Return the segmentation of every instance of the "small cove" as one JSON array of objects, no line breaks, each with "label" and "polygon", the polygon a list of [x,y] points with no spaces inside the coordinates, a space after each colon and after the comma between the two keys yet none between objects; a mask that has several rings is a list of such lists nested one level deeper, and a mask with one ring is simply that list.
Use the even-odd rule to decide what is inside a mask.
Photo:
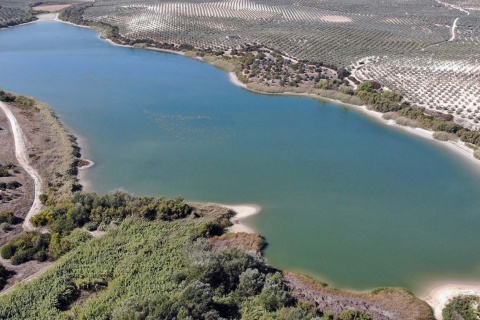
[{"label": "small cove", "polygon": [[480,255],[478,226],[480,222],[480,178],[454,156],[432,143],[403,134],[379,124],[351,110],[307,98],[268,96],[250,93],[231,84],[226,73],[195,60],[153,51],[114,47],[99,39],[96,32],[56,22],[42,22],[0,31],[0,85],[3,89],[35,97],[51,105],[65,124],[86,141],[84,151],[97,164],[84,173],[91,189],[103,193],[120,187],[139,195],[181,195],[190,200],[229,203],[256,203],[262,207],[262,213],[247,220],[248,224],[265,237],[269,244],[266,255],[270,263],[277,267],[309,274],[340,287],[364,289],[380,286],[402,286],[415,291],[430,282],[443,279],[473,280],[480,277]]}]

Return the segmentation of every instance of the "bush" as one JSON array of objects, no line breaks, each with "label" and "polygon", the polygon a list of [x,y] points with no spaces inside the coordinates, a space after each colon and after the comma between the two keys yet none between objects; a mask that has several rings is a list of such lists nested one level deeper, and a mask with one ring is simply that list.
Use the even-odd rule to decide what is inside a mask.
[{"label": "bush", "polygon": [[362,312],[353,310],[349,310],[344,312],[339,315],[338,320],[372,320],[372,318],[369,314]]},{"label": "bush", "polygon": [[342,87],[340,90],[340,92],[346,94],[350,95],[354,95],[354,91],[351,87],[345,86],[346,87]]},{"label": "bush", "polygon": [[10,260],[13,265],[18,265],[29,261],[34,259],[36,253],[34,249],[32,248],[28,248],[30,249],[22,250],[17,250]]},{"label": "bush", "polygon": [[398,117],[396,120],[396,122],[398,125],[412,127],[412,128],[416,128],[420,126],[420,123],[417,121],[416,120],[405,117]]},{"label": "bush", "polygon": [[374,90],[373,86],[371,82],[362,82],[362,83],[358,85],[358,91],[360,91],[373,92]]},{"label": "bush", "polygon": [[480,160],[480,149],[479,149],[474,152],[474,157]]},{"label": "bush", "polygon": [[21,184],[17,181],[9,181],[11,182],[7,182],[6,187],[8,189],[16,189],[22,186],[22,184]]},{"label": "bush", "polygon": [[0,215],[0,223],[5,223],[14,224],[15,218],[14,219],[14,214],[11,212],[7,211],[5,212],[1,212]]},{"label": "bush", "polygon": [[48,196],[47,195],[42,193],[42,194],[39,195],[39,199],[42,204],[45,205],[48,199]]},{"label": "bush", "polygon": [[264,308],[268,311],[275,311],[283,307],[287,302],[287,296],[280,273],[276,273],[272,275],[268,275],[264,284],[262,291],[259,296],[259,302],[263,308]]},{"label": "bush", "polygon": [[478,308],[475,308],[474,305],[478,305],[479,301],[479,297],[470,295],[458,296],[450,300],[442,311],[442,318],[445,320],[452,320],[459,319],[470,320],[474,320],[478,319]]},{"label": "bush", "polygon": [[434,132],[433,137],[435,139],[440,141],[444,141],[457,140],[458,138],[454,135],[450,133],[442,131],[437,131],[439,132]]},{"label": "bush", "polygon": [[8,243],[4,245],[0,251],[1,256],[6,259],[11,259],[11,263],[15,265],[21,264],[25,262],[29,261],[33,259],[44,259],[42,254],[36,254],[41,251],[46,251],[49,245],[50,241],[50,234],[42,234],[38,232],[34,231],[35,232],[27,232],[20,235],[13,239]]},{"label": "bush", "polygon": [[10,259],[15,253],[16,247],[9,243],[7,244],[5,244],[0,250],[0,254],[3,259]]},{"label": "bush", "polygon": [[10,276],[11,273],[1,264],[0,265],[0,289],[1,291],[4,287],[7,281]]}]

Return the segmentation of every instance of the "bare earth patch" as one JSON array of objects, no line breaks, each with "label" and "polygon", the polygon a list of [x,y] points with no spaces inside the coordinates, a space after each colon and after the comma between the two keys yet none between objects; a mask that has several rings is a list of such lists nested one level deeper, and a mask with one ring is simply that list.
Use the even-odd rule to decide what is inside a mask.
[{"label": "bare earth patch", "polygon": [[14,272],[14,275],[8,279],[7,283],[2,291],[0,291],[0,296],[6,294],[12,290],[17,283],[23,282],[27,282],[36,278],[48,269],[45,269],[53,264],[53,262],[39,262],[35,260],[24,263],[20,265],[12,265],[9,260],[0,258],[0,262],[9,270]]},{"label": "bare earth patch", "polygon": [[317,306],[318,310],[332,312],[337,316],[343,312],[350,310],[356,310],[368,313],[376,320],[396,320],[400,319],[409,320],[429,320],[433,318],[433,314],[431,309],[427,304],[405,290],[394,288],[387,288],[375,290],[370,293],[362,293],[350,291],[333,289],[321,284],[314,280],[306,276],[289,272],[283,272],[284,279],[291,290],[292,295],[299,300],[307,301]]},{"label": "bare earth patch", "polygon": [[[13,137],[10,124],[4,112],[0,111],[0,135],[0,163],[2,164],[11,163],[15,165],[15,172],[12,171],[12,175],[8,177],[0,177],[0,182],[19,181],[22,185],[20,188],[9,191],[0,191],[0,195],[16,195],[12,200],[8,201],[4,199],[0,200],[0,212],[8,211],[13,212],[16,217],[24,219],[33,202],[34,192],[33,180],[30,177],[19,164],[15,156],[15,150]],[[20,222],[11,226],[11,230],[5,231],[0,229],[0,246],[11,240],[16,235],[22,231],[22,226]]]},{"label": "bare earth patch", "polygon": [[72,5],[73,4],[62,4],[58,5],[43,5],[32,7],[33,10],[37,11],[41,11],[56,12],[68,7]]},{"label": "bare earth patch", "polygon": [[340,16],[334,15],[336,16],[325,16],[321,18],[323,21],[328,22],[344,22],[342,23],[348,22],[352,22],[352,20],[348,17],[344,16]]}]

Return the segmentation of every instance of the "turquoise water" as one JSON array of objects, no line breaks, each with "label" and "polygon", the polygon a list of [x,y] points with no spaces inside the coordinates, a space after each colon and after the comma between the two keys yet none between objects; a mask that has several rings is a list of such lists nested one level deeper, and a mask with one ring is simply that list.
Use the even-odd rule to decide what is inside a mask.
[{"label": "turquoise water", "polygon": [[84,139],[84,153],[97,164],[85,173],[90,189],[103,193],[120,187],[141,195],[181,195],[189,199],[233,204],[254,203],[263,207],[262,213],[248,220],[249,225],[266,237],[269,244],[265,253],[269,262],[277,267],[307,273],[337,286],[360,289],[391,285],[417,290],[426,283],[440,279],[480,279],[480,196],[480,177],[454,156],[436,145],[392,130],[348,109],[306,98],[265,96],[250,93],[231,84],[226,73],[204,63],[174,55],[144,50],[114,47],[103,41],[93,31],[55,22],[43,22],[0,31],[0,86],[4,89],[36,97],[52,106],[66,125]]}]

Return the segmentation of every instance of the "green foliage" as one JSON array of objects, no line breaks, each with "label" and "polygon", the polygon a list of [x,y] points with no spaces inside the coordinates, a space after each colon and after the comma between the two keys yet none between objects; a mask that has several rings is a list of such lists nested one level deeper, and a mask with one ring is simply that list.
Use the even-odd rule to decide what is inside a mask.
[{"label": "green foliage", "polygon": [[12,264],[17,265],[37,258],[40,260],[44,260],[44,253],[47,249],[50,243],[50,234],[42,234],[38,232],[34,231],[35,232],[27,232],[20,235],[13,239],[2,247],[0,251],[2,258],[6,259],[10,259]]},{"label": "green foliage", "polygon": [[75,192],[71,200],[55,205],[51,205],[30,220],[34,226],[48,226],[52,231],[61,235],[69,234],[73,229],[87,225],[90,231],[94,230],[101,225],[107,225],[113,222],[122,222],[126,217],[134,216],[150,220],[172,220],[184,218],[190,214],[191,208],[184,202],[183,198],[179,197],[171,199],[164,197],[155,198],[153,197],[136,197],[131,195],[124,191],[118,190],[102,196],[93,193]]},{"label": "green foliage", "polygon": [[474,156],[474,157],[480,160],[480,149],[476,150],[475,149]]},{"label": "green foliage", "polygon": [[[53,268],[37,279],[0,298],[0,319],[30,319],[34,318],[65,319],[66,315],[62,310],[69,309],[69,316],[78,319],[219,319],[257,319],[263,316],[276,319],[280,313],[284,319],[295,319],[294,315],[317,313],[312,309],[296,303],[288,294],[280,274],[268,268],[260,254],[236,249],[215,249],[204,239],[192,240],[199,227],[213,218],[191,216],[185,219],[167,221],[159,219],[149,220],[139,217],[130,217],[114,228],[110,228],[106,235],[99,238],[88,238],[83,230],[74,230],[69,236],[59,239],[58,235],[52,235],[51,242],[61,246],[63,239],[69,239],[70,246],[78,242],[73,239],[79,239],[78,244],[62,257]],[[83,292],[99,292],[78,306],[78,295]]]},{"label": "green foliage", "polygon": [[396,98],[390,94],[385,95],[385,93],[381,93],[373,92],[373,86],[371,91],[367,90],[361,90],[359,85],[359,91],[357,95],[368,107],[376,111],[384,113],[389,112],[398,111],[404,108],[404,106],[395,101]]},{"label": "green foliage", "polygon": [[338,89],[338,88],[342,82],[341,81],[333,80],[324,80],[326,81],[321,81],[316,84],[315,83],[315,88],[317,88],[327,90],[334,90]]},{"label": "green foliage", "polygon": [[42,194],[39,195],[39,199],[42,204],[45,205],[48,199],[48,196],[47,195],[42,193]]},{"label": "green foliage", "polygon": [[15,223],[15,217],[13,213],[8,211],[4,212],[0,212],[0,223],[4,223],[13,224]]},{"label": "green foliage", "polygon": [[358,91],[373,92],[374,90],[373,86],[371,82],[363,82],[358,85]]},{"label": "green foliage", "polygon": [[352,310],[348,310],[339,315],[338,320],[372,320],[372,317],[368,314],[363,312]]},{"label": "green foliage", "polygon": [[342,87],[339,91],[344,94],[353,95],[354,95],[354,91],[351,87],[345,86],[343,87]]},{"label": "green foliage", "polygon": [[17,181],[11,181],[6,183],[6,188],[9,189],[16,189],[22,186],[22,184],[21,184]]},{"label": "green foliage", "polygon": [[479,296],[467,295],[465,296],[458,296],[450,300],[449,302],[442,311],[442,318],[445,320],[463,319],[466,320],[476,320],[480,315],[480,311],[478,307],[480,301]]},{"label": "green foliage", "polygon": [[288,301],[288,297],[285,289],[283,283],[281,276],[278,272],[274,274],[269,274],[266,279],[262,290],[259,296],[259,301],[262,306],[268,311],[275,311],[283,307]]},{"label": "green foliage", "polygon": [[10,276],[11,273],[1,264],[0,265],[0,291],[4,287],[7,281]]}]

